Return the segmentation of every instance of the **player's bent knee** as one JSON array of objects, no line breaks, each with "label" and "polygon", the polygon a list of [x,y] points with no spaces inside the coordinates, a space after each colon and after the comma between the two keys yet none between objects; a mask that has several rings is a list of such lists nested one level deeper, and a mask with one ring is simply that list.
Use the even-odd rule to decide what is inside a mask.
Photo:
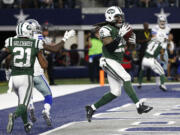
[{"label": "player's bent knee", "polygon": [[115,90],[111,91],[112,94],[118,97],[121,95],[121,90],[119,89],[120,90]]},{"label": "player's bent knee", "polygon": [[129,74],[124,77],[124,81],[131,81],[131,76]]}]

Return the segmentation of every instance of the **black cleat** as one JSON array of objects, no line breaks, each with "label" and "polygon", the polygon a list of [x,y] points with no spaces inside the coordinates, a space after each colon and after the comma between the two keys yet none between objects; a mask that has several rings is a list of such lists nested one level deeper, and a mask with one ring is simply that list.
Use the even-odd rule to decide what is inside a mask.
[{"label": "black cleat", "polygon": [[33,123],[37,121],[35,120],[37,120],[35,116],[34,109],[30,109],[30,113],[29,117],[30,119]]},{"label": "black cleat", "polygon": [[29,133],[31,129],[33,124],[30,122],[26,123],[28,124],[24,124],[24,128],[26,133]]},{"label": "black cleat", "polygon": [[162,91],[167,92],[167,89],[165,85],[163,84],[162,83],[159,87]]},{"label": "black cleat", "polygon": [[140,114],[145,113],[147,113],[153,109],[154,108],[146,105],[145,106],[143,101],[140,105],[139,103],[139,108],[137,108],[137,112]]},{"label": "black cleat", "polygon": [[140,84],[136,87],[139,89],[141,89],[142,85]]},{"label": "black cleat", "polygon": [[14,124],[14,117],[13,113],[10,113],[8,117],[7,131],[7,133],[11,134],[10,133],[12,132]]},{"label": "black cleat", "polygon": [[86,112],[87,114],[86,115],[88,122],[91,122],[92,116],[93,115],[95,111],[93,110],[91,106],[87,105],[86,107],[85,105]]},{"label": "black cleat", "polygon": [[42,113],[42,114],[45,121],[47,125],[47,126],[51,127],[52,126],[52,122],[50,116],[48,114],[48,112],[47,114],[44,110]]}]

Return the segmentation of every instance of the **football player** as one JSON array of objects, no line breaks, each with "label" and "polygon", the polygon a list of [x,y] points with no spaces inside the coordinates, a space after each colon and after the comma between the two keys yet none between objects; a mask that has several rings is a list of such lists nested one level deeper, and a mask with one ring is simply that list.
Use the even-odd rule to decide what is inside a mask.
[{"label": "football player", "polygon": [[[156,38],[163,37],[164,39],[164,41],[162,41],[164,45],[162,46],[165,46],[164,55],[163,57],[160,57],[160,54],[157,58],[158,60],[164,68],[162,69],[167,69],[168,63],[168,59],[169,55],[168,57],[167,47],[166,47],[168,43],[168,37],[170,33],[171,29],[169,24],[167,23],[167,19],[165,15],[159,15],[158,18],[158,24],[153,27],[152,30],[152,37],[158,37]],[[160,84],[160,76],[156,76],[156,82],[159,86]]]},{"label": "football player", "polygon": [[[148,44],[149,48],[153,47],[153,43],[155,46],[150,53],[149,51],[151,50],[147,48],[146,50],[146,56],[143,58],[145,59],[141,66],[144,68],[146,67],[150,67],[153,71],[159,75],[159,76],[156,77],[156,82],[159,86],[160,89],[164,91],[167,91],[167,89],[165,85],[164,84],[165,78],[165,74],[164,70],[158,62],[159,61],[155,60],[158,65],[156,68],[157,64],[155,64],[155,62],[150,64],[146,59],[148,57],[147,54],[149,53],[151,54],[151,58],[158,59],[163,62],[160,63],[164,63],[167,67],[168,58],[167,47],[168,40],[168,36],[170,32],[170,27],[167,23],[167,21],[166,16],[162,15],[161,14],[158,18],[158,25],[154,26],[152,29],[152,41]],[[141,88],[141,86],[143,75],[144,69],[143,69],[139,72],[138,83],[139,83],[138,88]],[[156,69],[154,69],[159,67],[160,69],[161,67],[161,71],[156,71]],[[160,44],[159,45],[156,41],[160,42]]]},{"label": "football player", "polygon": [[12,78],[13,88],[18,97],[18,107],[17,107],[15,112],[9,114],[9,118],[7,126],[7,133],[11,133],[13,129],[14,121],[16,118],[21,117],[23,121],[25,131],[28,133],[32,127],[32,123],[28,122],[27,113],[27,107],[29,103],[32,92],[33,85],[33,81],[34,65],[35,59],[37,56],[40,63],[40,64],[43,68],[47,68],[47,62],[42,53],[41,49],[43,49],[43,42],[40,40],[32,39],[32,28],[30,24],[26,22],[22,22],[24,23],[19,23],[16,28],[16,32],[17,36],[15,37],[11,37],[6,39],[5,43],[5,47],[0,55],[0,62],[10,54],[12,55],[12,62],[11,66],[12,70],[11,76]]},{"label": "football player", "polygon": [[[107,74],[108,81],[110,86],[110,91],[103,96],[100,100],[95,103],[91,105],[87,105],[85,108],[87,114],[86,115],[88,122],[91,122],[92,116],[97,109],[102,106],[110,102],[116,98],[121,95],[121,86],[123,85],[125,91],[131,99],[136,105],[137,111],[139,114],[146,113],[153,109],[153,107],[148,106],[143,103],[145,102],[140,101],[135,92],[132,86],[131,81],[131,77],[122,66],[121,64],[123,59],[123,55],[125,51],[125,47],[127,47],[127,43],[134,44],[135,44],[135,34],[131,33],[132,29],[131,29],[130,25],[125,23],[124,14],[120,8],[115,6],[113,6],[108,8],[105,12],[105,14],[106,22],[98,24],[101,27],[99,31],[100,37],[103,43],[102,53],[103,55],[100,60],[100,65],[102,68]],[[127,38],[127,35],[131,36],[129,37],[131,38]]]},{"label": "football player", "polygon": [[167,91],[167,89],[165,85],[164,86],[165,78],[165,74],[164,70],[156,59],[159,54],[161,54],[160,58],[161,57],[163,57],[166,47],[166,44],[162,43],[164,42],[164,38],[153,37],[150,42],[149,42],[144,56],[142,61],[142,65],[140,66],[142,66],[141,70],[139,74],[138,80],[139,86],[137,87],[141,88],[142,81],[143,77],[143,71],[145,67],[147,67],[151,68],[154,72],[160,76],[160,86],[159,86],[161,90],[166,91]]},{"label": "football player", "polygon": [[[38,60],[36,58],[34,66],[34,76],[33,80],[34,82],[34,87],[43,95],[44,99],[44,108],[42,112],[43,117],[45,120],[48,126],[50,126],[52,125],[51,122],[50,112],[52,104],[53,99],[52,97],[52,93],[50,87],[46,78],[44,74],[44,69],[42,68],[41,67]],[[50,44],[50,43],[46,38],[45,40],[41,32],[41,27],[39,23],[35,20],[34,19],[30,19],[25,21],[28,22],[32,25],[33,29],[33,37],[34,39],[38,39],[42,41],[46,44]],[[34,112],[33,97],[31,97],[30,105],[29,106],[30,114],[30,118],[34,123],[36,120],[35,114]],[[73,36],[75,35],[74,29],[70,31],[66,31],[66,32],[63,39],[62,40],[63,43],[68,39]],[[56,51],[58,51],[57,49]]]}]

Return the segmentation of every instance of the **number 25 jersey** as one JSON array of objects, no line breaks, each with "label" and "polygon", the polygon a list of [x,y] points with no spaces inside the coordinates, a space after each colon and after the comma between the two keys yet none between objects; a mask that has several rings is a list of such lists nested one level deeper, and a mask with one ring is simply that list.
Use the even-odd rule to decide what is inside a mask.
[{"label": "number 25 jersey", "polygon": [[11,38],[7,38],[5,42],[5,47],[8,48],[12,56],[11,57],[12,74],[10,75],[33,75],[34,71],[34,66],[35,58],[36,58],[38,53],[40,49],[43,49],[43,42],[40,40],[33,39],[27,38],[9,37]]}]

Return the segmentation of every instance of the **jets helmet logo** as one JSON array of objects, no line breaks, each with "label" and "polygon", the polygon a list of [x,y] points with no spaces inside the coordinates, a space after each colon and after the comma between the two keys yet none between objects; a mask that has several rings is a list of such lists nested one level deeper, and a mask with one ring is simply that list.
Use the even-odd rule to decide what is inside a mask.
[{"label": "jets helmet logo", "polygon": [[106,12],[109,14],[111,14],[115,13],[115,10],[114,9],[110,9]]}]

